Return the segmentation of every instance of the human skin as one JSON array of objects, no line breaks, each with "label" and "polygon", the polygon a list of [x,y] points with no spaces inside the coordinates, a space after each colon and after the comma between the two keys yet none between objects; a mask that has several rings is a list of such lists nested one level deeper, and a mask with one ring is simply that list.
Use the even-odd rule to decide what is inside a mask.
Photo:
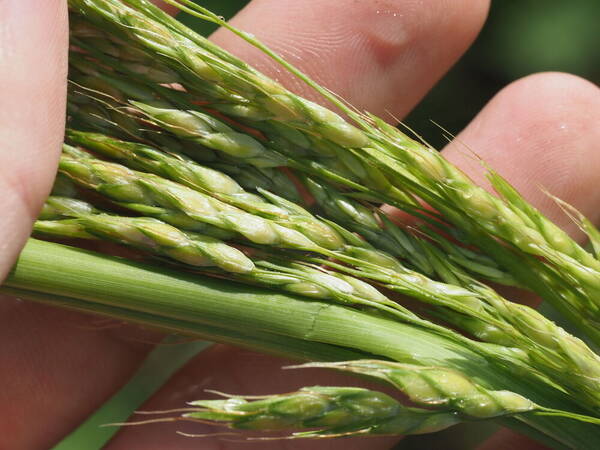
[{"label": "human skin", "polygon": [[[471,44],[485,20],[489,2],[468,0],[431,0],[424,9],[418,0],[346,0],[343,8],[340,0],[255,0],[233,20],[237,26],[256,35],[305,72],[358,107],[386,117],[403,117]],[[89,316],[7,298],[0,299],[0,415],[0,448],[31,449],[47,448],[58,442],[126,382],[152,348],[149,340],[158,338],[131,326],[105,329]],[[600,113],[600,90],[587,81],[568,74],[544,73],[518,80],[499,92],[443,152],[478,181],[483,181],[483,169],[465,148],[471,149],[515,185],[533,203],[575,236],[577,230],[541,191],[540,186],[573,205],[597,223],[600,219],[598,180],[600,129],[596,123]],[[65,0],[0,0],[0,182],[0,226],[0,279],[7,273],[30,232],[33,221],[52,183],[63,137],[67,62],[67,17]],[[303,385],[355,383],[352,379],[318,371],[278,371],[287,361],[225,346],[217,346],[193,359],[142,408],[156,410],[182,406],[183,402],[202,397],[205,387],[233,393],[258,394],[291,391]],[[235,449],[241,444],[207,438],[200,441],[175,435],[176,426],[162,425],[122,429],[107,449]],[[227,32],[219,31],[213,37],[214,41],[278,79],[298,93],[315,99],[314,93],[278,69],[274,63]],[[314,442],[280,441],[243,446],[250,449],[388,449],[394,444],[389,438]],[[486,444],[486,448],[536,448],[534,443],[505,431]],[[209,430],[201,426],[192,430],[200,434]]]}]

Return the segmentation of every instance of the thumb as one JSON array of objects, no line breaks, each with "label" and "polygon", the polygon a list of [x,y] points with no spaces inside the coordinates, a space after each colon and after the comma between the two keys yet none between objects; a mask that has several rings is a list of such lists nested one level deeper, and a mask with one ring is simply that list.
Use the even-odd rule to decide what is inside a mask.
[{"label": "thumb", "polygon": [[68,39],[67,20],[67,6],[65,0],[1,0],[0,6],[0,217],[0,282],[4,278],[29,235],[33,221],[52,184],[64,131]]}]

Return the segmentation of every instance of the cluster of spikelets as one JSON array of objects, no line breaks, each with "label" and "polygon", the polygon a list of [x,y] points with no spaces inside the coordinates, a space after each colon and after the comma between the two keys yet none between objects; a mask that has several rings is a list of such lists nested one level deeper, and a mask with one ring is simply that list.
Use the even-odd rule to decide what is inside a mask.
[{"label": "cluster of spikelets", "polygon": [[[71,28],[69,123],[55,187],[34,227],[38,236],[106,240],[141,250],[143,255],[198,274],[199,283],[205,275],[265,287],[325,303],[338,303],[367,317],[384,317],[391,325],[416,330],[409,338],[425,346],[443,342],[466,355],[462,361],[439,357],[439,365],[410,352],[387,352],[355,343],[357,349],[382,358],[329,363],[310,363],[311,367],[331,368],[383,380],[410,399],[410,407],[380,392],[344,387],[309,387],[293,393],[248,400],[242,397],[193,402],[177,420],[216,421],[251,430],[310,429],[291,436],[303,437],[423,433],[439,430],[463,421],[504,417],[556,445],[581,446],[597,444],[600,419],[600,359],[588,345],[600,345],[599,311],[600,305],[600,234],[585,218],[564,205],[590,237],[594,251],[588,252],[523,199],[503,178],[492,172],[489,177],[499,197],[484,191],[427,145],[409,137],[375,117],[359,113],[281,61],[343,111],[353,124],[322,106],[300,98],[142,0],[69,0]],[[573,336],[531,308],[509,301],[487,283],[521,287],[538,293],[578,328],[584,340]],[[170,2],[204,19],[226,26],[220,18],[186,0]],[[379,208],[385,202],[412,216],[411,226],[399,225]],[[235,33],[277,58],[251,36],[232,28]],[[393,292],[412,299],[407,309]]]}]

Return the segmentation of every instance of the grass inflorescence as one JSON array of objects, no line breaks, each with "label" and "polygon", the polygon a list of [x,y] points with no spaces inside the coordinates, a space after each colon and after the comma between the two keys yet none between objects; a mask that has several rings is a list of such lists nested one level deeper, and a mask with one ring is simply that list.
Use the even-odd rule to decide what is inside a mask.
[{"label": "grass inflorescence", "polygon": [[[71,17],[71,56],[67,131],[56,185],[33,229],[39,237],[110,241],[142,252],[142,257],[163,267],[133,266],[117,275],[102,271],[123,263],[90,254],[78,256],[113,284],[126,281],[118,276],[154,274],[165,283],[151,293],[138,284],[123,292],[118,305],[103,301],[101,281],[86,289],[61,279],[50,280],[35,270],[39,243],[33,242],[19,264],[7,284],[29,298],[312,361],[309,366],[360,374],[389,384],[413,403],[410,407],[380,392],[348,387],[306,387],[297,392],[252,399],[241,396],[190,402],[190,408],[165,419],[219,422],[241,430],[308,429],[289,435],[294,438],[428,433],[465,421],[502,419],[556,447],[594,448],[600,444],[600,358],[589,345],[599,345],[600,263],[596,253],[588,252],[531,205],[497,173],[488,174],[499,197],[484,191],[432,148],[367,113],[359,112],[297,71],[254,38],[189,0],[168,0],[170,4],[225,27],[273,57],[339,108],[343,116],[298,96],[176,21],[145,0],[68,0]],[[536,291],[581,330],[574,336],[533,309],[503,297],[489,282]],[[565,205],[598,250],[599,232],[587,219]],[[380,208],[386,203],[403,210],[411,225],[400,224]],[[170,288],[179,295],[168,306],[161,296]],[[36,276],[42,276],[47,290],[30,287]],[[299,315],[297,323],[281,315],[287,308]],[[226,296],[234,281],[236,295]]]}]

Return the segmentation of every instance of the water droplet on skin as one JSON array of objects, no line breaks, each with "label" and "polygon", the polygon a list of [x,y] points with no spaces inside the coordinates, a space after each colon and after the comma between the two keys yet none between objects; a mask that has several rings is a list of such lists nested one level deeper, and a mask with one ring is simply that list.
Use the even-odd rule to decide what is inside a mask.
[{"label": "water droplet on skin", "polygon": [[379,15],[385,15],[395,17],[401,16],[401,14],[394,12],[391,10],[376,10],[376,14]]}]

